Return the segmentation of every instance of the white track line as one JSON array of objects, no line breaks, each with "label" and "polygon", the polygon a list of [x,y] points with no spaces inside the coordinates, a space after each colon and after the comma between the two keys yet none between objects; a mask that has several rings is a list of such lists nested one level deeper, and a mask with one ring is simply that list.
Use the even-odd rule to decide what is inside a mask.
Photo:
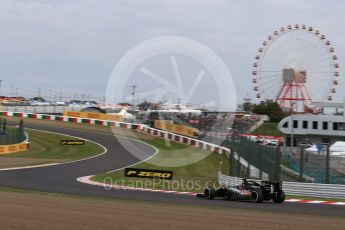
[{"label": "white track line", "polygon": [[304,203],[308,203],[317,204],[327,202],[325,201],[316,200],[312,200]]},{"label": "white track line", "polygon": [[334,205],[345,205],[345,202],[336,202],[334,203],[332,204]]},{"label": "white track line", "polygon": [[183,195],[192,195],[194,196],[198,193],[190,192],[184,192],[168,190],[155,189],[141,188],[132,187],[126,186],[115,185],[111,185],[103,183],[97,182],[91,180],[89,179],[93,176],[85,176],[77,179],[77,181],[81,182],[82,183],[97,186],[103,187],[107,190],[111,190],[112,188],[115,190],[129,190],[138,191],[155,192],[166,193],[170,194]]},{"label": "white track line", "polygon": [[289,202],[298,202],[302,200],[300,199],[289,199],[285,201]]},{"label": "white track line", "polygon": [[8,171],[12,170],[25,169],[35,168],[44,167],[52,166],[62,164],[60,163],[50,163],[48,164],[36,165],[28,166],[16,167],[8,168],[0,169],[0,171]]}]

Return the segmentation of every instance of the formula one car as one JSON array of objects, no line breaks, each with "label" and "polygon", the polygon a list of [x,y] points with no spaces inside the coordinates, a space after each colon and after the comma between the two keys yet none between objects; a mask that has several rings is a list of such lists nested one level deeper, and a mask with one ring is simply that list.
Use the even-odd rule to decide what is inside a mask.
[{"label": "formula one car", "polygon": [[280,203],[284,202],[285,198],[285,194],[282,188],[282,181],[262,181],[259,183],[253,180],[242,179],[244,180],[239,186],[222,187],[217,189],[210,187],[206,188],[204,192],[197,194],[197,197],[200,197],[208,199],[223,198],[224,200],[241,201],[249,201],[257,203],[260,203],[264,201],[268,201],[272,200],[276,203]]}]

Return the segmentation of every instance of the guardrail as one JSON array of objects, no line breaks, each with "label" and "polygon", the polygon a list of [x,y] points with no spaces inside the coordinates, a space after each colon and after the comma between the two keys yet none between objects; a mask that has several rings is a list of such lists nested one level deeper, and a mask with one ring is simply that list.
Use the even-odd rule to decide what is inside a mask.
[{"label": "guardrail", "polygon": [[196,147],[211,151],[216,153],[223,154],[229,154],[230,150],[227,148],[214,144],[181,135],[157,129],[148,127],[142,124],[129,123],[116,121],[96,119],[65,116],[55,115],[39,114],[19,112],[0,111],[0,116],[14,117],[23,118],[29,118],[42,120],[46,120],[59,121],[73,123],[80,123],[97,125],[102,126],[111,126],[120,128],[133,129],[152,135],[163,138],[168,139]]},{"label": "guardrail", "polygon": [[200,140],[194,138],[188,137],[178,134],[173,133],[166,131],[154,128],[148,127],[144,125],[139,125],[137,130],[140,132],[144,132],[144,133],[170,140],[185,144],[190,145],[194,147],[199,148],[220,154],[222,154],[229,155],[231,150],[225,147],[210,143]]},{"label": "guardrail", "polygon": [[[336,198],[345,199],[345,185],[331,184],[306,183],[292,182],[283,182],[283,189],[287,195],[291,195],[306,196],[317,197],[332,198]],[[242,178],[228,176],[224,175],[219,171],[218,178],[218,183],[223,186],[235,186],[242,182]],[[258,181],[260,180],[255,180]]]},{"label": "guardrail", "polygon": [[80,110],[91,106],[84,105],[76,106],[72,106],[52,105],[44,105],[40,106],[24,105],[10,105],[12,106],[7,105],[3,105],[1,106],[3,111],[14,112],[23,112],[27,113],[44,114],[50,114],[63,113],[65,110],[80,111]]}]

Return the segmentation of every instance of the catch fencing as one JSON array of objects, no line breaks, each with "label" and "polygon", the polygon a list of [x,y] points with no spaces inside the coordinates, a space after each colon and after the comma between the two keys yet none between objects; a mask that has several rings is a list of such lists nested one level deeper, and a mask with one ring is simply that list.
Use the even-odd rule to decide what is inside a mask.
[{"label": "catch fencing", "polygon": [[[231,152],[236,153],[242,158],[246,160],[249,164],[259,169],[260,169],[258,178],[263,178],[263,172],[267,173],[270,179],[278,179],[280,175],[280,153],[279,148],[275,147],[261,145],[248,139],[249,138],[238,135],[233,135],[232,137],[224,140],[222,146],[226,147],[232,150]],[[237,165],[233,155],[231,153],[230,158],[230,175],[239,177],[241,176],[250,177],[249,172],[246,172],[241,165]]]},{"label": "catch fencing", "polygon": [[14,127],[10,126],[7,125],[6,119],[1,119],[0,117],[0,145],[7,145],[16,144],[24,141],[26,138],[25,132],[23,128],[22,123],[19,123],[19,126]]}]

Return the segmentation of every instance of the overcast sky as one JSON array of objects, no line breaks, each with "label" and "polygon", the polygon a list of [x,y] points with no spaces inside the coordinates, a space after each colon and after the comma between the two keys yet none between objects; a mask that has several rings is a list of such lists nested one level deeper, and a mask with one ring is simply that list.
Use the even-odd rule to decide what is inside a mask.
[{"label": "overcast sky", "polygon": [[[184,36],[198,41],[213,49],[223,60],[233,75],[238,93],[238,100],[241,101],[247,92],[252,95],[251,73],[255,55],[263,40],[275,30],[287,25],[296,23],[310,25],[316,27],[331,40],[339,58],[340,67],[344,66],[345,54],[345,22],[344,18],[345,2],[340,0],[330,1],[295,0],[285,1],[269,0],[269,1],[181,0],[164,1],[160,0],[116,0],[47,0],[43,1],[17,0],[0,0],[0,79],[2,79],[2,93],[11,93],[11,87],[19,88],[18,94],[34,92],[20,90],[24,89],[36,91],[40,87],[44,92],[50,90],[69,94],[80,93],[104,96],[108,79],[114,67],[127,50],[139,43],[151,38],[164,35]],[[341,100],[345,95],[344,81],[341,80],[335,100]],[[145,88],[145,81],[138,82],[138,91]],[[206,92],[198,94],[196,98],[202,99]],[[186,69],[186,73],[194,72]]]}]

